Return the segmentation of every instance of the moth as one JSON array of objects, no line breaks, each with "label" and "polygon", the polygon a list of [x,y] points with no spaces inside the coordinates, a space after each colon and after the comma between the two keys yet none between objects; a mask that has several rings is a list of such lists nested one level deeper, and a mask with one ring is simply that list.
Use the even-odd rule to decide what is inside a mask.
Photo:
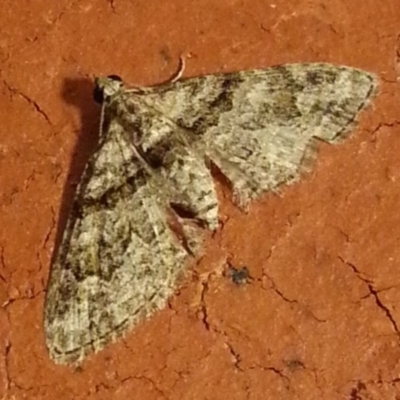
[{"label": "moth", "polygon": [[89,353],[96,352],[163,307],[174,291],[184,271],[188,255],[197,253],[204,231],[218,228],[218,200],[209,166],[215,164],[231,185],[234,201],[243,211],[247,209],[250,201],[269,191],[275,191],[282,185],[294,182],[311,167],[318,140],[334,144],[344,138],[361,110],[367,105],[378,84],[374,75],[358,69],[328,64],[315,63],[282,65],[265,69],[196,77],[151,87],[127,87],[117,76],[95,79],[95,95],[102,104],[102,118],[98,146],[88,161],[76,193],[61,243],[54,258],[46,296],[44,322],[47,346],[51,357],[56,363],[69,364],[80,363]]}]

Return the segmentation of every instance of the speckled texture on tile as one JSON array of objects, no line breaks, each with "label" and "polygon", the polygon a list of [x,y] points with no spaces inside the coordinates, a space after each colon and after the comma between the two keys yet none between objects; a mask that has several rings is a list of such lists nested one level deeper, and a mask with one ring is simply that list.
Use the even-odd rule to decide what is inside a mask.
[{"label": "speckled texture on tile", "polygon": [[[1,32],[0,39],[1,142],[0,149],[0,399],[20,399],[226,399],[400,399],[400,211],[400,83],[399,2],[394,0],[354,2],[333,1],[184,1],[157,2],[116,0],[94,2],[89,0],[14,2],[7,0],[0,3]],[[215,172],[221,203],[221,229],[209,239],[203,256],[193,263],[193,272],[163,311],[102,352],[87,359],[79,369],[57,366],[49,359],[45,348],[42,321],[44,295],[53,247],[58,243],[76,181],[96,141],[99,107],[92,101],[92,76],[113,73],[122,76],[127,82],[147,85],[167,80],[177,70],[179,55],[186,56],[185,76],[259,68],[290,62],[329,62],[357,67],[379,74],[382,82],[379,93],[348,140],[336,148],[322,143],[314,172],[294,186],[284,189],[281,196],[269,195],[252,205],[247,215],[230,204],[228,188]],[[247,268],[251,279],[243,285],[235,285],[226,273],[230,265]]]}]

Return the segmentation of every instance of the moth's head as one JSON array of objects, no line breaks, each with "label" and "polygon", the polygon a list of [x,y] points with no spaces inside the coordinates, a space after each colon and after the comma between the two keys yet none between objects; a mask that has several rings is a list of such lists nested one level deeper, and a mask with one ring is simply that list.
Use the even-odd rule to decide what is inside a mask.
[{"label": "moth's head", "polygon": [[101,104],[108,98],[112,96],[119,91],[120,91],[123,86],[122,80],[119,76],[115,75],[110,75],[107,77],[95,77],[95,86],[93,94],[94,98],[96,102]]}]

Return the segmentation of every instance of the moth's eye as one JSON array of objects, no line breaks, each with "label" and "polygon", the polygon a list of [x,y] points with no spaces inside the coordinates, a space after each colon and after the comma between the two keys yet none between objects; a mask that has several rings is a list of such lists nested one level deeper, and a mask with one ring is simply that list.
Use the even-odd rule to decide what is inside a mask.
[{"label": "moth's eye", "polygon": [[120,76],[116,75],[109,75],[108,77],[109,79],[122,82],[122,78]]},{"label": "moth's eye", "polygon": [[104,100],[104,89],[101,87],[96,83],[93,92],[93,97],[96,103],[97,102],[98,104],[102,104]]}]

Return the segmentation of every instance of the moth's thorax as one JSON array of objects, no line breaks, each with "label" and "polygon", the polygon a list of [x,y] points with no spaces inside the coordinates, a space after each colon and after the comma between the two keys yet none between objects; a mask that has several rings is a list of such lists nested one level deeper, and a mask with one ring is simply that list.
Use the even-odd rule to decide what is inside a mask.
[{"label": "moth's thorax", "polygon": [[105,112],[105,120],[113,122],[120,125],[121,129],[129,131],[135,130],[139,127],[142,113],[143,113],[143,104],[141,104],[139,97],[127,92],[123,90],[120,90],[110,97],[106,97],[104,100],[103,105]]}]

